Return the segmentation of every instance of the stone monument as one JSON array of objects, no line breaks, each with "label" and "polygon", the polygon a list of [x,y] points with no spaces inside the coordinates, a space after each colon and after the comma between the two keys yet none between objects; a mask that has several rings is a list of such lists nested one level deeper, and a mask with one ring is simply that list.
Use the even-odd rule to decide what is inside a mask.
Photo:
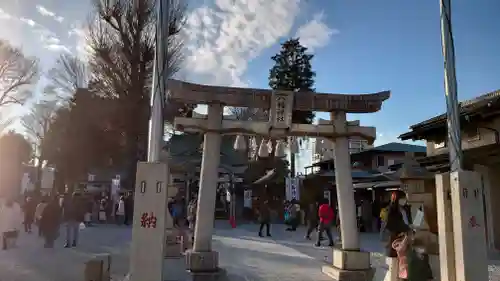
[{"label": "stone monument", "polygon": [[129,280],[134,281],[160,281],[164,280],[163,276],[164,254],[166,241],[167,227],[171,222],[171,218],[168,214],[167,205],[169,176],[168,165],[165,163],[160,163],[140,162],[137,168],[137,184],[135,189],[134,212],[132,234],[132,241],[130,253],[130,272]]},{"label": "stone monument", "polygon": [[[391,96],[389,91],[372,94],[358,95],[330,94],[307,92],[279,91],[198,85],[169,79],[169,101],[187,104],[208,104],[208,119],[176,117],[174,123],[176,130],[187,132],[204,132],[203,152],[194,247],[186,256],[188,269],[193,273],[193,277],[200,276],[204,280],[213,280],[218,274],[218,254],[212,250],[211,242],[213,231],[213,225],[221,140],[221,134],[257,135],[266,138],[281,140],[291,136],[307,136],[328,138],[334,141],[335,174],[342,234],[342,247],[334,250],[333,265],[324,267],[322,272],[338,280],[371,280],[373,273],[370,264],[370,253],[361,251],[357,227],[348,140],[353,135],[373,142],[376,135],[375,127],[351,126],[346,119],[347,113],[368,113],[380,111],[383,102]],[[270,111],[269,122],[223,120],[223,106],[262,108]],[[329,112],[332,119],[330,124],[313,125],[292,123],[292,114],[294,110]]]},{"label": "stone monument", "polygon": [[439,254],[441,269],[441,280],[454,281],[463,281],[470,280],[484,281],[488,280],[488,265],[482,194],[483,193],[480,174],[476,172],[460,170],[455,172],[440,174],[436,175],[437,207],[439,226]]}]

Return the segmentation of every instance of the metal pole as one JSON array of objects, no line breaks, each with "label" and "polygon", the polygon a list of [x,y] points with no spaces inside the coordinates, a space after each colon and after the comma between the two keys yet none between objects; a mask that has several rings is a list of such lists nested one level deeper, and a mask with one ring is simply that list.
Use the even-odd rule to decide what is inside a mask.
[{"label": "metal pole", "polygon": [[451,0],[440,0],[441,22],[442,51],[444,59],[445,94],[446,95],[447,117],[447,124],[448,140],[447,144],[449,151],[450,172],[453,172],[462,169],[463,159],[463,155],[461,146],[460,113],[459,105],[457,99],[457,85],[455,69],[455,61],[454,44],[451,23]]},{"label": "metal pole", "polygon": [[159,0],[157,3],[157,17],[155,43],[156,44],[155,53],[152,84],[150,102],[151,109],[149,125],[148,150],[148,162],[158,162],[160,157],[162,146],[164,131],[163,108],[163,104],[166,100],[167,84],[168,75],[167,68],[168,68],[167,61],[169,16],[169,0]]}]

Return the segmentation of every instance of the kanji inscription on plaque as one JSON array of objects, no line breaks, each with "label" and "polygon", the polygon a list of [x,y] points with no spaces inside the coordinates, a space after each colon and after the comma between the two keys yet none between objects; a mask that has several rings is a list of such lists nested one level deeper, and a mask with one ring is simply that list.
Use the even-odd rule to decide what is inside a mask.
[{"label": "kanji inscription on plaque", "polygon": [[141,216],[141,228],[156,228],[157,220],[156,216],[151,211],[149,214],[145,212]]},{"label": "kanji inscription on plaque", "polygon": [[480,226],[477,221],[477,220],[475,216],[471,216],[469,219],[469,227],[471,228],[475,228]]}]

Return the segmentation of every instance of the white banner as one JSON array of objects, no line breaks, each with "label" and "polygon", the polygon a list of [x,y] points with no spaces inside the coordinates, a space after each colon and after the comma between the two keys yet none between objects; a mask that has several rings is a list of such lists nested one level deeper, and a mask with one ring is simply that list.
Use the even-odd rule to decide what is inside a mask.
[{"label": "white banner", "polygon": [[324,198],[328,200],[329,205],[331,205],[331,191],[329,190],[325,190],[324,193]]},{"label": "white banner", "polygon": [[289,201],[294,200],[292,199],[299,200],[300,200],[300,179],[297,177],[293,178],[287,177],[286,180],[286,199]]},{"label": "white banner", "polygon": [[252,208],[252,190],[245,190],[244,193],[244,207],[247,208]]}]

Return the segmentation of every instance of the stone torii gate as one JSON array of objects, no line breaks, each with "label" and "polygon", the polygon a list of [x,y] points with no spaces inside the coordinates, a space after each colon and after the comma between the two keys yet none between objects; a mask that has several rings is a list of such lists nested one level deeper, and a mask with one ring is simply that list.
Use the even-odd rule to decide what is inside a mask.
[{"label": "stone torii gate", "polygon": [[[211,244],[212,240],[216,190],[218,177],[217,169],[219,165],[221,136],[225,134],[236,134],[257,135],[275,139],[281,139],[291,136],[301,136],[322,137],[334,140],[335,175],[342,235],[342,248],[333,250],[333,265],[324,267],[322,272],[338,280],[371,280],[373,272],[370,266],[370,254],[361,251],[357,227],[348,139],[353,136],[364,138],[371,142],[375,141],[376,131],[374,127],[352,126],[346,119],[346,113],[372,113],[380,110],[383,102],[390,97],[390,92],[386,91],[372,94],[355,95],[331,94],[307,92],[280,91],[199,85],[169,79],[169,101],[188,104],[208,104],[208,119],[176,117],[173,124],[177,130],[187,132],[204,132],[203,152],[198,200],[197,221],[195,229],[195,239],[193,248],[186,256],[188,269],[193,273],[200,273],[204,275],[204,280],[210,280],[206,273],[218,273],[218,254],[212,250]],[[268,122],[223,120],[223,106],[262,108],[270,111]],[[331,123],[324,125],[292,124],[292,114],[293,110],[329,112],[331,117]]]}]

